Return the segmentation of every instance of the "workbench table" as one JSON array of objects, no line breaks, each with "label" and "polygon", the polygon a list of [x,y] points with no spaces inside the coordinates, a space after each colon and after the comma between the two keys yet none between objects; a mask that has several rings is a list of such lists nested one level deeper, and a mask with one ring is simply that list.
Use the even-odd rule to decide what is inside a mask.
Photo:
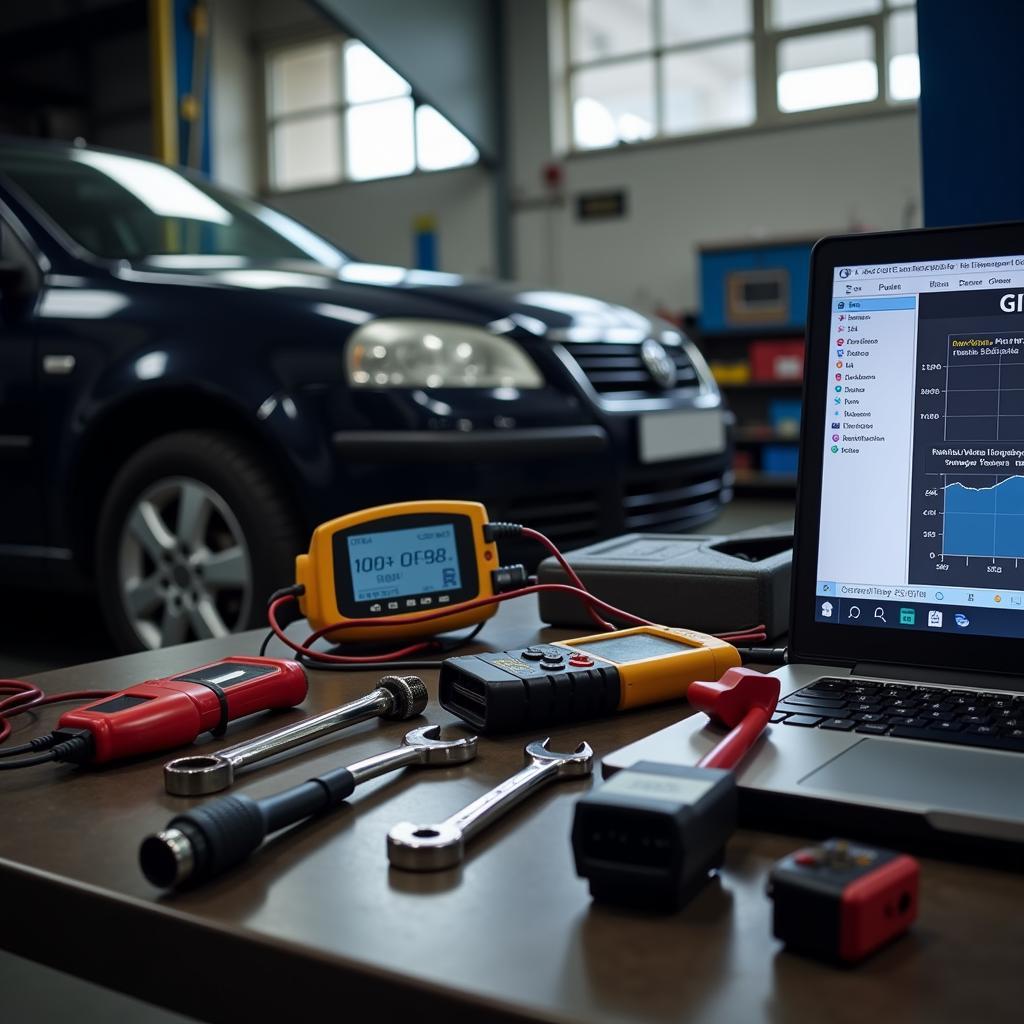
[{"label": "workbench table", "polygon": [[[461,767],[409,771],[360,786],[347,807],[277,836],[245,864],[196,890],[165,896],[149,885],[136,865],[139,842],[191,802],[164,793],[161,770],[170,753],[99,771],[48,765],[0,775],[0,947],[209,1022],[301,1021],[311,1013],[357,1021],[392,1020],[412,1012],[429,1021],[451,1012],[457,1021],[703,1021],[727,1024],[832,1022],[1021,1021],[1020,973],[1024,963],[1024,878],[1002,871],[924,859],[920,919],[911,934],[855,969],[836,969],[785,954],[772,936],[765,881],[770,864],[802,843],[797,837],[739,831],[729,845],[725,871],[681,914],[654,917],[591,906],[586,883],[574,873],[569,837],[574,802],[591,783],[573,780],[549,786],[472,843],[463,867],[430,875],[390,870],[384,836],[398,820],[439,821],[521,767],[530,734],[480,742],[478,760]],[[46,673],[35,678],[49,692],[120,687],[234,654],[256,652],[262,634],[255,632]],[[396,744],[414,723],[371,721],[282,763],[242,776],[232,791],[259,797]],[[196,749],[213,750],[344,702],[371,689],[380,672],[314,673],[303,709],[240,721],[219,741],[204,737]],[[677,720],[685,711],[674,705],[552,731],[552,748],[569,750],[585,738],[599,756]],[[480,636],[491,650],[570,636],[564,631],[542,630],[531,600],[504,606]],[[15,742],[48,730],[60,707],[18,719]],[[453,724],[453,718],[432,702],[424,716],[431,723]],[[421,672],[436,697],[436,671]]]}]

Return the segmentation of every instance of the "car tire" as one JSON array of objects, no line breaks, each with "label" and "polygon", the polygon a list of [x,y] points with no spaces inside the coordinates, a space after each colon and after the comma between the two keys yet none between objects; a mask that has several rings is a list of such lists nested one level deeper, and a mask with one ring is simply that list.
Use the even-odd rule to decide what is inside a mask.
[{"label": "car tire", "polygon": [[104,501],[98,519],[95,576],[102,610],[111,635],[121,651],[143,650],[254,628],[265,622],[265,602],[271,592],[294,581],[294,559],[298,551],[298,532],[282,491],[255,454],[235,437],[215,431],[178,431],[147,444],[131,456],[115,476]]}]

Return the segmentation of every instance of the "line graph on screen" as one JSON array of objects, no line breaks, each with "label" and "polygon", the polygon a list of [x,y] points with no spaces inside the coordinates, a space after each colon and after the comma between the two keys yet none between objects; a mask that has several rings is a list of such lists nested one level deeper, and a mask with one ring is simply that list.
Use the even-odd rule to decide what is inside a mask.
[{"label": "line graph on screen", "polygon": [[1024,475],[987,477],[995,482],[985,484],[976,477],[967,478],[972,482],[966,484],[963,478],[950,479],[943,473],[943,556],[959,556],[1014,560],[1024,558]]}]

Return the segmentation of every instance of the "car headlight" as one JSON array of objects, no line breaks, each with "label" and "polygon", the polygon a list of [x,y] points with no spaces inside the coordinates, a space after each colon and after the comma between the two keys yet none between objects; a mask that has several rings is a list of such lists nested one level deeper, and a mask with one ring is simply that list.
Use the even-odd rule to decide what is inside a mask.
[{"label": "car headlight", "polygon": [[403,319],[382,319],[367,323],[356,330],[348,342],[346,354],[346,373],[350,386],[373,388],[406,387],[483,388],[511,387],[523,389],[541,388],[544,383],[541,373],[526,352],[514,341],[496,336],[479,327],[455,322]]}]

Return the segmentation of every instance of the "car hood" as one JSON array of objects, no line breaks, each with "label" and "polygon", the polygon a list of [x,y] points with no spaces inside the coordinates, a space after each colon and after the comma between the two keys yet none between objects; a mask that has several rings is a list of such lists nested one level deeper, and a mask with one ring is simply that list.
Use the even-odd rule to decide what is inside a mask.
[{"label": "car hood", "polygon": [[263,293],[279,302],[288,300],[313,305],[321,314],[355,322],[380,317],[447,318],[509,329],[518,327],[532,334],[563,340],[639,340],[664,327],[632,309],[586,296],[549,289],[532,288],[511,282],[465,278],[459,275],[353,261],[334,269],[311,263],[240,264],[217,259],[184,261],[164,259],[137,265],[123,272],[134,278]]}]

